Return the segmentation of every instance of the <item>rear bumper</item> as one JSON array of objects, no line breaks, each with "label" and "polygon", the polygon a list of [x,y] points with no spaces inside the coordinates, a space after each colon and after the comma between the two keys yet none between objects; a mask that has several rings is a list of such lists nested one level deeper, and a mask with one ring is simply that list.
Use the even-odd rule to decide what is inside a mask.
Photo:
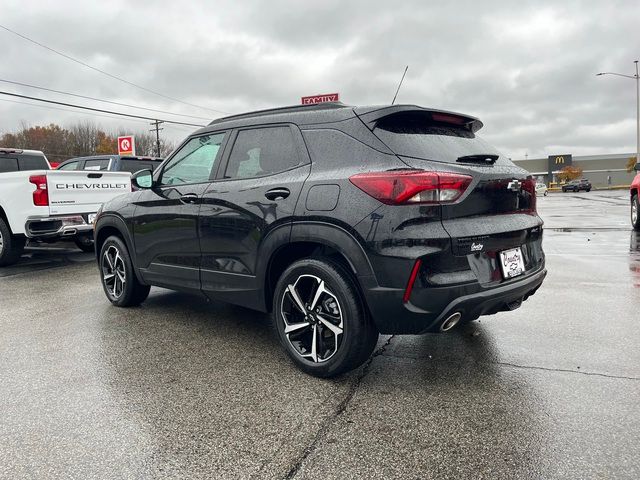
[{"label": "rear bumper", "polygon": [[536,292],[546,276],[546,268],[542,268],[518,280],[514,280],[502,285],[484,289],[478,285],[458,286],[424,289],[422,294],[431,298],[432,309],[418,308],[410,302],[403,303],[404,290],[380,287],[375,284],[375,279],[368,277],[360,278],[364,293],[370,312],[379,331],[384,334],[418,334],[438,331],[440,323],[454,313],[461,312],[463,320],[471,320],[482,316],[515,309],[525,300]]},{"label": "rear bumper", "polygon": [[28,238],[53,238],[69,236],[73,236],[77,234],[91,232],[93,228],[92,224],[88,222],[86,218],[81,215],[69,215],[65,216],[39,217],[28,217],[25,226],[25,233]]}]

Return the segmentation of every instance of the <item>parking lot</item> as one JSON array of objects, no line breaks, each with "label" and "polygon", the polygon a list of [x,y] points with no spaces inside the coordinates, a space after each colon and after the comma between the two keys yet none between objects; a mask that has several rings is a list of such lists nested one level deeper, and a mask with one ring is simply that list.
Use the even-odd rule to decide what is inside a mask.
[{"label": "parking lot", "polygon": [[289,362],[271,331],[269,317],[245,309],[155,288],[142,307],[125,310],[112,307],[103,294],[93,257],[65,244],[31,249],[18,265],[0,270],[0,410],[0,478],[147,478],[639,478],[640,446],[640,237],[629,229],[627,190],[585,193],[550,194],[537,202],[546,227],[544,244],[549,274],[541,289],[518,310],[487,317],[448,334],[382,337],[373,358],[362,368],[337,380],[321,380],[304,374]]}]

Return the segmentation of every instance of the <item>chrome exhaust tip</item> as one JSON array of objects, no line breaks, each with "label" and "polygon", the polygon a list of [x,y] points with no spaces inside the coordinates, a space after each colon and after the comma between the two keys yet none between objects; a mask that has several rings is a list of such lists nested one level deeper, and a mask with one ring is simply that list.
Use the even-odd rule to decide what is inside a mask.
[{"label": "chrome exhaust tip", "polygon": [[443,321],[440,326],[440,331],[445,332],[449,331],[458,325],[463,315],[459,312],[455,312]]}]

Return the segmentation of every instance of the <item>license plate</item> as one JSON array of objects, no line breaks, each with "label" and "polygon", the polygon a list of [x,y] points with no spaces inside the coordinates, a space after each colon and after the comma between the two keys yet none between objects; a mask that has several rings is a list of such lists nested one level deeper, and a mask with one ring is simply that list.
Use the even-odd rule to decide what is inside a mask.
[{"label": "license plate", "polygon": [[95,220],[96,216],[96,214],[88,214],[88,222],[89,224],[93,224]]},{"label": "license plate", "polygon": [[507,279],[522,275],[525,271],[525,267],[522,252],[520,247],[500,252],[500,261],[503,277]]}]

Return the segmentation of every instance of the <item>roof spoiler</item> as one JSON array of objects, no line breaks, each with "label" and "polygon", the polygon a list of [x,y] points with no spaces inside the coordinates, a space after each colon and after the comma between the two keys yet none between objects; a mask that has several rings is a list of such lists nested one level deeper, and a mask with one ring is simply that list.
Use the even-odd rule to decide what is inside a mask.
[{"label": "roof spoiler", "polygon": [[426,115],[430,115],[432,121],[456,125],[465,128],[474,133],[481,129],[483,124],[478,118],[454,112],[426,108],[414,105],[394,105],[392,106],[368,107],[358,107],[354,108],[354,112],[367,126],[370,130],[374,129],[378,121],[384,118],[397,114],[409,112],[422,112]]}]

